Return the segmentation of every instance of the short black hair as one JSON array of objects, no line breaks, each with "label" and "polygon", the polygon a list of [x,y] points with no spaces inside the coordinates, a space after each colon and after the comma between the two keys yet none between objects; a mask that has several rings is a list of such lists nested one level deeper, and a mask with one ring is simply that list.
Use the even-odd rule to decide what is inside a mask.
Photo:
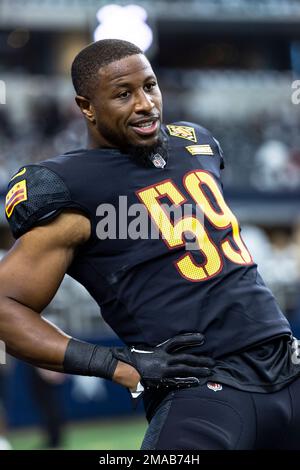
[{"label": "short black hair", "polygon": [[99,79],[98,72],[100,68],[113,62],[135,54],[143,54],[142,50],[134,44],[127,41],[116,39],[104,39],[92,43],[80,51],[75,58],[71,67],[71,72],[73,85],[77,94],[91,99],[91,97]]}]

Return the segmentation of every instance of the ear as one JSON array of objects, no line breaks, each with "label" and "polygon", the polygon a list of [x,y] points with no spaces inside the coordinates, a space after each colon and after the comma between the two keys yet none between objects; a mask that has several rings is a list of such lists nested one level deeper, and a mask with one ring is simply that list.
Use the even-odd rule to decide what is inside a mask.
[{"label": "ear", "polygon": [[95,113],[94,108],[89,99],[79,95],[75,96],[75,100],[80,109],[83,114],[91,123],[95,123],[96,121]]}]

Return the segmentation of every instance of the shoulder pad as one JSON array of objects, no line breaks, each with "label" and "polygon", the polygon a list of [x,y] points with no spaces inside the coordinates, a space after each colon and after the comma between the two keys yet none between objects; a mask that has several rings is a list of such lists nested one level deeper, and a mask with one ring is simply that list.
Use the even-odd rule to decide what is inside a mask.
[{"label": "shoulder pad", "polygon": [[218,140],[213,137],[213,139],[215,142],[217,146],[220,156],[220,168],[223,169],[225,168],[224,154],[221,146]]},{"label": "shoulder pad", "polygon": [[215,151],[219,154],[220,160],[220,168],[223,169],[224,167],[224,155],[221,147],[217,139],[215,139],[210,131],[202,126],[191,122],[181,121],[165,125],[166,129],[169,136],[174,137],[197,144],[199,140],[204,138],[208,140],[209,143]]},{"label": "shoulder pad", "polygon": [[46,167],[37,164],[23,167],[12,177],[8,185],[8,190],[5,203],[5,210],[6,216],[15,239],[19,237],[43,220],[53,218],[60,213],[63,208],[72,206],[72,203],[69,190],[63,180],[54,172]]}]

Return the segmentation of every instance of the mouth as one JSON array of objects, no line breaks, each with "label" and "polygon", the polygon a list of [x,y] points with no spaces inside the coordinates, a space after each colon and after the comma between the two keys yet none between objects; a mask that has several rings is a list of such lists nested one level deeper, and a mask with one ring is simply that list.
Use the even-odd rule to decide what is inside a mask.
[{"label": "mouth", "polygon": [[130,125],[135,132],[140,135],[147,136],[156,133],[159,127],[159,118],[157,117],[150,117],[152,118],[142,119],[134,122],[130,124]]}]

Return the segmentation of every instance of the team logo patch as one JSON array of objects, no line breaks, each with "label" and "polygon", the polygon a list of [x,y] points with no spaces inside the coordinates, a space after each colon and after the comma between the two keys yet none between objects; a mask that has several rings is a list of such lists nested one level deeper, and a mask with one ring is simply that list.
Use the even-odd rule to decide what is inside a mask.
[{"label": "team logo patch", "polygon": [[204,144],[202,145],[195,145],[187,146],[186,148],[190,154],[191,153],[194,157],[194,155],[214,155],[211,146],[208,144]]},{"label": "team logo patch", "polygon": [[26,168],[24,168],[21,170],[16,174],[12,177],[10,181],[11,181],[16,178],[24,174],[25,174],[26,170]]},{"label": "team logo patch", "polygon": [[171,136],[173,136],[185,139],[193,142],[197,142],[197,137],[196,139],[195,131],[193,127],[185,126],[171,125],[167,125],[168,130]]},{"label": "team logo patch", "polygon": [[26,181],[25,179],[15,184],[7,194],[6,198],[5,209],[7,217],[10,218],[12,214],[15,207],[20,203],[26,200],[27,200],[27,190]]},{"label": "team logo patch", "polygon": [[222,385],[218,383],[208,382],[207,385],[207,387],[215,392],[223,390],[222,389]]}]

